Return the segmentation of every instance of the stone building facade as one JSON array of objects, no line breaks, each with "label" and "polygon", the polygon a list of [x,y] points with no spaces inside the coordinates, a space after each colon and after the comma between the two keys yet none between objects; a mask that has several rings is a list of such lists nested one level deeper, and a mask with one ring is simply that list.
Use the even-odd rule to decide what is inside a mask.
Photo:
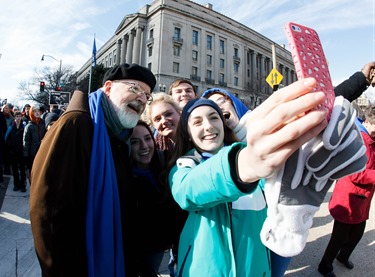
[{"label": "stone building facade", "polygon": [[[170,84],[177,78],[189,79],[196,87],[200,94],[207,89],[214,87],[221,87],[238,96],[248,107],[253,108],[260,104],[272,93],[272,88],[266,83],[266,78],[274,66],[274,62],[272,57],[276,57],[275,67],[283,77],[282,85],[287,85],[295,81],[296,77],[290,52],[283,46],[277,45],[271,40],[246,26],[214,10],[212,5],[208,4],[204,6],[188,0],[157,0],[145,6],[136,13],[126,15],[111,38],[97,51],[97,63],[109,67],[122,63],[137,63],[149,68],[155,75],[158,82],[153,92],[167,91]],[[78,81],[89,74],[92,61],[88,60],[78,72]],[[276,50],[273,55],[272,48]]]}]

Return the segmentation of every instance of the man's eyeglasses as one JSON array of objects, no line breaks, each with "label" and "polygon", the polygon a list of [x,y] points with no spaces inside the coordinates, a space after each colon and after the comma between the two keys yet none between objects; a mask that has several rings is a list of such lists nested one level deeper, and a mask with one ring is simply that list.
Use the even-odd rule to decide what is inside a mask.
[{"label": "man's eyeglasses", "polygon": [[214,102],[220,107],[230,100],[229,97],[225,96],[219,98]]},{"label": "man's eyeglasses", "polygon": [[141,90],[141,87],[136,83],[124,81],[118,81],[117,79],[117,82],[120,82],[125,84],[129,86],[129,87],[128,91],[137,94],[139,96],[145,96],[147,100],[147,104],[150,104],[153,100],[152,94]]}]

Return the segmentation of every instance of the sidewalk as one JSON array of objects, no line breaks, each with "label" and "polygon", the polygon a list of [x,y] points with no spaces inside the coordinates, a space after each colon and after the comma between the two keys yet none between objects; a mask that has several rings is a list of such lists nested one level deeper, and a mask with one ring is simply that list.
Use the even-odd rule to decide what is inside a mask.
[{"label": "sidewalk", "polygon": [[[23,193],[19,191],[13,191],[13,178],[7,176],[4,178],[11,178],[6,190],[4,200],[0,199],[0,277],[38,277],[42,275],[34,248],[30,222],[29,209],[29,184],[27,184],[27,191]],[[166,252],[161,267],[161,276],[165,277],[169,276],[168,271],[169,252]],[[0,198],[4,192],[4,188],[0,188]]]},{"label": "sidewalk", "polygon": [[4,277],[23,276],[42,276],[34,249],[30,223],[29,216],[29,185],[27,185],[27,191],[23,193],[19,191],[15,192],[13,190],[13,179],[11,176],[3,202],[0,213],[0,276]]},{"label": "sidewalk", "polygon": [[[34,249],[29,217],[29,185],[25,193],[13,191],[13,180],[11,178],[6,191],[4,200],[0,210],[0,277],[34,277],[41,276],[41,273]],[[293,259],[285,276],[291,277],[308,276],[322,276],[317,272],[317,267],[328,243],[332,229],[333,221],[328,211],[328,202],[332,192],[332,187],[327,195],[325,200],[314,219],[314,224],[310,232],[308,242],[303,252]],[[341,265],[335,262],[334,265],[336,275],[342,277],[356,276],[360,277],[365,276],[374,276],[375,268],[375,205],[373,200],[370,214],[370,218],[367,222],[365,233],[351,257],[351,259],[355,266],[353,270],[348,270]],[[167,276],[167,269],[168,253],[166,253],[163,262],[163,276]]]},{"label": "sidewalk", "polygon": [[[333,191],[333,187],[331,187],[314,219],[313,226],[310,230],[307,245],[301,254],[293,258],[285,275],[286,276],[291,277],[310,276],[308,277],[322,276],[317,270],[319,264],[330,238],[333,226],[333,219],[329,213],[328,208],[328,203]],[[349,270],[336,261],[333,264],[335,274],[340,277],[366,277],[375,276],[375,199],[373,199],[371,204],[370,215],[366,223],[366,228],[363,237],[356,247],[350,258],[354,265],[353,269]]]}]

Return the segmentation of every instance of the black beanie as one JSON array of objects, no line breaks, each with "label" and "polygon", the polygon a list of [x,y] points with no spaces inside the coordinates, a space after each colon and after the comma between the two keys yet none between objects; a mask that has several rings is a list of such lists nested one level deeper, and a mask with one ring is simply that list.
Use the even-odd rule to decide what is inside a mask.
[{"label": "black beanie", "polygon": [[111,81],[116,80],[129,79],[138,80],[143,82],[150,86],[152,92],[155,86],[156,82],[156,80],[154,74],[147,68],[141,66],[137,64],[131,64],[131,65],[124,63],[125,64],[118,65],[110,69],[104,74],[103,81],[103,86],[106,81],[111,80]]},{"label": "black beanie", "polygon": [[51,122],[57,121],[58,117],[59,119],[59,114],[58,116],[55,112],[52,112],[48,113],[45,117],[44,122],[45,120],[45,126],[47,130],[48,124],[49,126]]}]

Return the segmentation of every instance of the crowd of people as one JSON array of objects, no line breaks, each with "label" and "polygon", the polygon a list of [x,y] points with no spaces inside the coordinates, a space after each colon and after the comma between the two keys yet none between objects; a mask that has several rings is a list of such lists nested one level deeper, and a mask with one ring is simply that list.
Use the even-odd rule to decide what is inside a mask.
[{"label": "crowd of people", "polygon": [[[3,171],[8,161],[14,178],[14,190],[26,191],[27,168],[30,172],[30,218],[36,253],[44,276],[157,276],[165,252],[170,251],[169,276],[283,276],[292,258],[303,250],[313,217],[331,186],[335,186],[329,209],[335,221],[332,238],[317,270],[324,276],[334,276],[332,262],[336,258],[349,269],[355,267],[349,258],[363,233],[375,187],[374,160],[375,123],[374,107],[368,108],[361,122],[357,121],[350,103],[361,95],[369,85],[375,86],[375,62],[371,62],[335,88],[336,100],[330,121],[323,105],[325,93],[312,91],[317,81],[311,78],[300,80],[275,92],[263,103],[252,111],[233,94],[222,88],[210,88],[199,95],[193,83],[185,79],[177,79],[171,84],[167,93],[152,93],[157,81],[151,70],[136,64],[116,65],[105,73],[102,88],[88,94],[76,90],[65,112],[57,111],[42,114],[39,107],[28,105],[23,113],[3,107],[4,123]],[[313,165],[316,160],[319,164],[318,170]],[[288,242],[296,247],[285,247]],[[350,155],[354,158],[342,160]],[[344,206],[341,199],[347,199]]]},{"label": "crowd of people", "polygon": [[32,105],[26,103],[21,111],[10,103],[7,103],[2,106],[0,113],[0,175],[0,183],[4,182],[4,175],[8,175],[13,176],[14,184],[13,190],[16,191],[26,192],[27,179],[29,179],[30,172],[32,168],[33,161],[43,138],[50,125],[51,125],[57,120],[62,112],[52,105],[51,112],[47,113],[43,105],[36,104]]}]

